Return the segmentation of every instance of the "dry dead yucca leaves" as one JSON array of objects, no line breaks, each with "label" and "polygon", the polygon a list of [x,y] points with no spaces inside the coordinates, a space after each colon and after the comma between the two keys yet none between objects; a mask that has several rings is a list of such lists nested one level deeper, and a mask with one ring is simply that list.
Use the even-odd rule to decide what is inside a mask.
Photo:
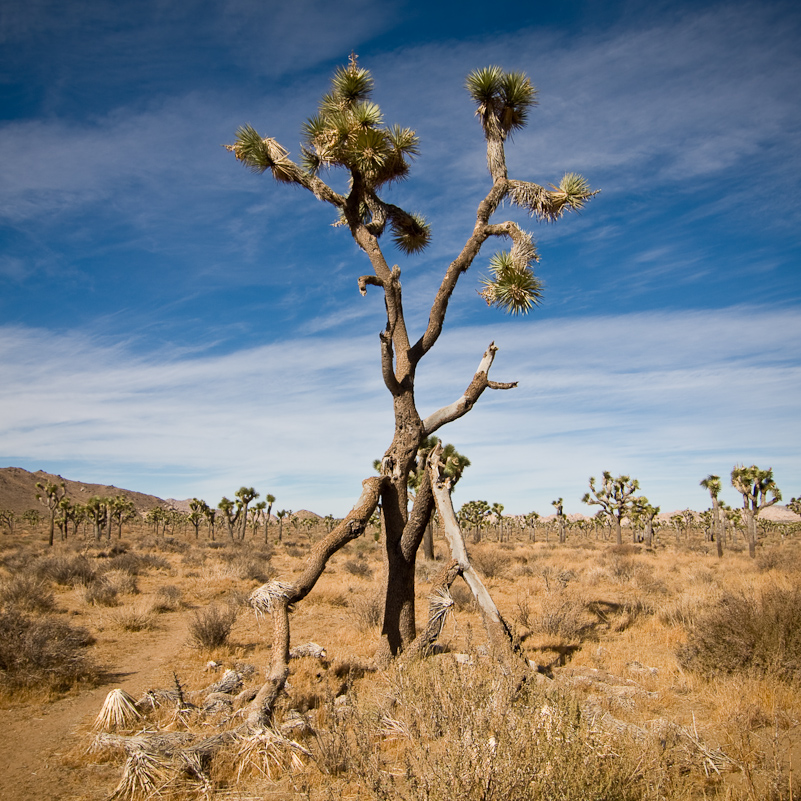
[{"label": "dry dead yucca leaves", "polygon": [[137,708],[135,699],[122,689],[118,688],[108,693],[101,709],[93,725],[94,730],[109,732],[130,728],[140,721],[142,717]]}]

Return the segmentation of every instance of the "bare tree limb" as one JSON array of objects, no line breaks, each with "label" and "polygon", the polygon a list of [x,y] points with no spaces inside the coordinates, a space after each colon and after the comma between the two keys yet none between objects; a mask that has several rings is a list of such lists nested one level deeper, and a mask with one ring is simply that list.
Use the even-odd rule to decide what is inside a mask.
[{"label": "bare tree limb", "polygon": [[501,615],[490,594],[470,563],[463,535],[452,505],[450,479],[442,479],[440,456],[443,447],[439,442],[429,455],[428,466],[431,476],[432,488],[443,531],[450,547],[452,558],[458,563],[461,575],[468,585],[480,609],[491,647],[497,658],[511,669],[516,670],[529,669],[528,664],[520,650],[513,642],[511,632]]},{"label": "bare tree limb", "polygon": [[257,611],[270,612],[273,623],[272,662],[267,674],[265,682],[248,708],[248,724],[253,728],[262,728],[269,725],[275,702],[285,684],[289,669],[290,626],[289,621],[290,607],[304,598],[314,586],[331,556],[349,542],[361,535],[378,503],[386,478],[378,476],[366,479],[363,483],[363,492],[356,504],[344,520],[312,548],[302,573],[292,585],[271,581],[256,590],[251,596],[251,603]]},{"label": "bare tree limb", "polygon": [[504,383],[489,381],[488,374],[498,348],[492,342],[484,353],[475,375],[462,396],[454,402],[440,409],[427,417],[423,420],[424,436],[429,436],[442,426],[465,415],[475,404],[480,396],[486,388],[497,389],[509,389],[517,387],[517,382]]}]

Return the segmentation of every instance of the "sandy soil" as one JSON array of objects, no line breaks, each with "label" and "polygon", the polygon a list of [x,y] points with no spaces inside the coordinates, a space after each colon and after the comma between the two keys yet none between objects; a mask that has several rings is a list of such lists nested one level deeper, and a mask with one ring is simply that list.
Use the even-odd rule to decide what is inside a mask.
[{"label": "sandy soil", "polygon": [[108,670],[105,682],[98,687],[46,704],[33,704],[0,710],[0,798],[4,801],[22,801],[54,799],[106,799],[119,780],[119,765],[88,765],[74,758],[77,741],[76,731],[90,726],[100,710],[107,693],[118,686],[137,698],[147,689],[172,685],[171,661],[187,639],[187,615],[178,613],[160,615],[158,630],[125,635],[123,652],[120,641],[104,639],[102,659]]}]

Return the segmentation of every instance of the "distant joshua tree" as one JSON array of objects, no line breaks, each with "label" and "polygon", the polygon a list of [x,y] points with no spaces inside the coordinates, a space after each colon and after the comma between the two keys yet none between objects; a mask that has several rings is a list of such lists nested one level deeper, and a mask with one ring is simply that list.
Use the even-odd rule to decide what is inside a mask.
[{"label": "distant joshua tree", "polygon": [[559,542],[563,544],[566,540],[566,533],[565,518],[563,508],[563,497],[558,498],[550,503],[556,509],[556,517],[559,534]]},{"label": "distant joshua tree", "polygon": [[639,488],[639,481],[624,474],[614,478],[609,471],[604,471],[602,486],[596,490],[595,483],[596,479],[592,476],[589,480],[590,491],[583,496],[582,502],[589,505],[599,505],[603,513],[608,519],[615,533],[616,543],[622,546],[622,521],[631,514],[634,504],[634,494]]},{"label": "distant joshua tree", "polygon": [[[753,559],[756,555],[757,533],[757,524],[756,520],[761,511],[781,500],[781,493],[773,478],[772,469],[763,470],[753,464],[751,467],[737,466],[732,470],[731,479],[732,486],[743,496],[743,510],[745,519],[749,550],[749,554]],[[773,497],[768,501],[768,495]]]},{"label": "distant joshua tree", "polygon": [[272,509],[272,507],[276,500],[275,496],[271,494],[267,494],[265,497],[266,505],[267,503],[264,521],[264,540],[266,545],[268,542],[268,533]]},{"label": "distant joshua tree", "polygon": [[722,490],[722,483],[720,477],[711,473],[705,479],[701,480],[700,485],[709,491],[712,503],[713,535],[716,542],[717,552],[719,558],[723,557],[723,542],[724,536],[718,496]]},{"label": "distant joshua tree", "polygon": [[660,506],[653,506],[645,496],[639,496],[634,499],[632,514],[635,519],[642,522],[644,530],[643,537],[643,541],[647,548],[653,547],[653,526],[654,520],[660,512]]},{"label": "distant joshua tree", "polygon": [[202,521],[207,518],[206,511],[209,507],[203,499],[194,498],[189,502],[190,510],[191,510],[188,516],[188,519],[194,530],[196,541],[199,537],[199,527]]},{"label": "distant joshua tree", "polygon": [[36,494],[36,497],[48,510],[50,518],[49,525],[49,540],[48,545],[53,547],[54,539],[55,521],[60,501],[66,496],[66,487],[64,482],[58,484],[49,482],[37,482],[35,487],[41,491]]},{"label": "distant joshua tree", "polygon": [[229,532],[229,536],[232,541],[235,539],[235,528],[238,521],[240,508],[231,500],[224,496],[216,506],[222,514]]},{"label": "distant joshua tree", "polygon": [[253,487],[247,487],[243,486],[234,494],[237,498],[238,515],[241,519],[241,529],[240,538],[244,541],[246,532],[248,519],[248,505],[254,500],[261,496]]}]

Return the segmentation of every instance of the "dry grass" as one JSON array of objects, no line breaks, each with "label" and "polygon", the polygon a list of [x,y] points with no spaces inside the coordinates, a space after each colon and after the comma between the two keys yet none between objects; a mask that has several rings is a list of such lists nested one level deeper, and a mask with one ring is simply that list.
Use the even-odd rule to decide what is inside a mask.
[{"label": "dry grass", "polygon": [[[288,690],[277,706],[274,734],[230,745],[192,777],[147,750],[130,753],[118,797],[158,785],[165,798],[225,797],[234,791],[243,797],[391,799],[487,798],[722,799],[733,801],[789,800],[789,757],[801,761],[801,704],[796,621],[801,620],[801,547],[791,538],[762,547],[757,560],[727,548],[722,561],[700,540],[677,546],[671,533],[651,552],[635,545],[619,548],[570,534],[567,543],[487,542],[468,547],[501,612],[520,637],[526,656],[551,672],[522,690],[505,686],[499,673],[480,656],[486,641],[480,616],[465,585],[458,579],[452,589],[454,605],[439,642],[446,651],[471,654],[473,667],[455,667],[447,653],[397,671],[377,672],[368,669],[380,637],[382,560],[380,544],[361,539],[344,550],[292,616],[292,644],[315,641],[327,650],[326,659],[292,659]],[[271,619],[228,609],[231,598],[243,598],[270,579],[292,582],[309,550],[309,538],[285,528],[285,542],[268,550],[226,542],[212,548],[201,541],[133,536],[124,551],[102,555],[91,545],[42,558],[22,540],[7,551],[0,574],[1,613],[47,625],[80,621],[98,640],[140,630],[137,616],[155,626],[161,614],[180,616],[203,631],[174,661],[191,712],[178,710],[174,696],[164,695],[138,725],[153,731],[190,731],[198,736],[239,722],[224,712],[203,712],[201,691],[229,668],[248,664],[244,688],[257,688],[270,657]],[[418,566],[417,627],[425,626],[431,582],[443,563],[420,560]],[[121,606],[100,611],[102,587],[111,587]],[[94,646],[83,643],[74,652],[90,658]],[[215,673],[206,668],[210,657],[222,664]],[[25,684],[11,685],[4,676],[6,694]],[[80,679],[80,670],[59,687]]]}]

